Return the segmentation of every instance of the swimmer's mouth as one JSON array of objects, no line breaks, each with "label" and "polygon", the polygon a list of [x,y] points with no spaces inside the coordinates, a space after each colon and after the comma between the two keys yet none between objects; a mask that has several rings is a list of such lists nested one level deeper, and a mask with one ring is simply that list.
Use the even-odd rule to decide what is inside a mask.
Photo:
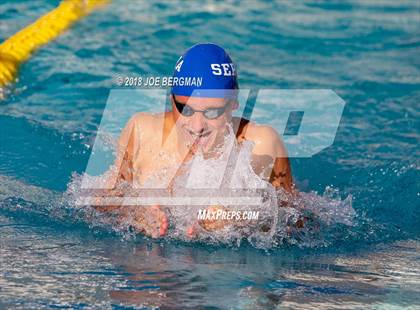
[{"label": "swimmer's mouth", "polygon": [[203,145],[207,144],[208,140],[209,135],[210,137],[211,132],[209,131],[204,133],[200,133],[198,134],[193,132],[189,130],[187,130],[187,131],[191,137],[193,141],[193,143],[200,144],[198,145]]},{"label": "swimmer's mouth", "polygon": [[200,138],[204,138],[210,135],[211,132],[209,132],[197,134],[190,131],[188,131],[191,136],[196,139]]}]

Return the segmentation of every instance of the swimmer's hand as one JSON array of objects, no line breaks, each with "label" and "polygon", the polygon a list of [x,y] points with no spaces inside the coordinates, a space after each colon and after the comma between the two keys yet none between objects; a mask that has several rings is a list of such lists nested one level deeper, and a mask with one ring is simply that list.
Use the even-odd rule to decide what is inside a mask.
[{"label": "swimmer's hand", "polygon": [[294,223],[295,228],[304,228],[306,224],[310,219],[310,218],[306,216],[303,216],[299,218],[295,223],[295,225]]},{"label": "swimmer's hand", "polygon": [[311,233],[312,234],[319,234],[321,230],[320,223],[317,219],[312,216],[308,215],[301,215],[297,220],[292,222],[287,225],[286,231],[289,237],[296,236],[303,234]]},{"label": "swimmer's hand", "polygon": [[132,227],[133,227],[138,231],[150,237],[154,238],[158,238],[166,235],[168,228],[168,218],[166,214],[159,205],[155,205],[151,206],[136,206],[134,212],[132,212],[130,222]]},{"label": "swimmer's hand", "polygon": [[[186,233],[188,237],[192,238],[193,237],[197,234],[197,231],[201,228],[209,232],[213,232],[216,231],[221,230],[230,225],[229,221],[225,219],[205,219],[203,220],[199,220],[188,228]],[[215,213],[219,210],[226,210],[226,208],[222,206],[218,205],[212,205],[214,206],[209,206],[207,209],[207,213]]]},{"label": "swimmer's hand", "polygon": [[[208,231],[213,231],[220,230],[226,227],[229,223],[226,219],[207,219],[203,220],[199,220],[198,223],[201,227]],[[223,211],[227,209],[226,208],[218,205],[208,206],[207,211],[209,213],[217,213],[218,209]]]}]

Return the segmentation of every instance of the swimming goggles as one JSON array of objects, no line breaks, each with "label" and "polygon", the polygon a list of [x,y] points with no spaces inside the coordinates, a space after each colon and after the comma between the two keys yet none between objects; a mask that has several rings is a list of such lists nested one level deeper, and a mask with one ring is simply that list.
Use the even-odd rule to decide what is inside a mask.
[{"label": "swimming goggles", "polygon": [[211,108],[203,110],[196,110],[187,105],[176,100],[174,95],[172,93],[172,97],[176,107],[179,113],[183,115],[183,116],[190,117],[196,112],[202,112],[205,118],[210,120],[215,119],[221,116],[225,111],[227,107],[230,103],[230,101],[222,107],[218,108]]}]

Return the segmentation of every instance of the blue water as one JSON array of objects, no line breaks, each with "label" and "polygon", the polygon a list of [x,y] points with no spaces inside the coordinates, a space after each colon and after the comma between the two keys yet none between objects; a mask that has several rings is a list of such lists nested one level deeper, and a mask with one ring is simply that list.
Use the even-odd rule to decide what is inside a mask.
[{"label": "blue water", "polygon": [[[177,1],[150,3],[120,0],[83,20],[53,42],[39,50],[21,69],[18,81],[0,107],[0,308],[84,307],[185,308],[191,307],[264,309],[273,308],[389,308],[419,307],[420,193],[419,188],[420,66],[420,5],[418,1],[394,2],[390,1],[242,2],[237,1],[188,3]],[[72,210],[62,208],[61,198],[74,173],[82,173],[86,168],[91,148],[110,89],[115,88],[115,76],[159,76],[171,74],[174,63],[186,48],[201,41],[212,41],[225,47],[238,65],[240,86],[251,88],[331,88],[343,98],[346,104],[334,144],[311,159],[292,159],[293,173],[301,191],[323,193],[327,185],[337,189],[342,198],[352,195],[356,217],[354,227],[333,227],[320,237],[323,242],[313,246],[289,244],[262,251],[246,244],[236,247],[185,243],[167,240],[153,241],[140,237],[130,238],[73,218]],[[8,0],[0,2],[0,41],[5,39],[57,5],[59,1],[19,2]]]}]

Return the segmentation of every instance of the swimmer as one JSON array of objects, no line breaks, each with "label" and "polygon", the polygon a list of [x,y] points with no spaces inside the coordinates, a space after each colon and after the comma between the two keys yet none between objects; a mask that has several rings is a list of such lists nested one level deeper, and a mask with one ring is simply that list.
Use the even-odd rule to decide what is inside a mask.
[{"label": "swimmer", "polygon": [[[282,188],[289,192],[293,192],[293,184],[290,166],[286,150],[278,133],[270,126],[258,124],[232,116],[232,111],[238,107],[236,95],[238,88],[237,75],[235,66],[227,52],[220,46],[208,43],[194,45],[180,57],[175,66],[172,86],[169,100],[172,108],[169,112],[159,114],[137,113],[129,121],[123,130],[119,142],[119,148],[115,167],[119,167],[117,180],[142,185],[146,180],[172,166],[178,166],[200,152],[204,157],[212,157],[223,142],[229,127],[234,128],[238,145],[247,140],[254,142],[251,160],[251,165],[255,173],[270,183],[276,188]],[[130,221],[135,223],[134,227],[149,236],[158,237],[165,235],[168,228],[168,218],[162,206],[143,206],[134,213],[126,211],[122,212],[123,216],[130,217]],[[209,221],[200,221],[191,225],[187,232],[189,236],[194,236],[194,228],[198,225],[209,231],[220,229],[225,226],[225,222]],[[96,207],[101,211],[106,211],[108,207]],[[213,211],[218,206],[211,206]],[[157,158],[158,153],[161,157]]]}]

